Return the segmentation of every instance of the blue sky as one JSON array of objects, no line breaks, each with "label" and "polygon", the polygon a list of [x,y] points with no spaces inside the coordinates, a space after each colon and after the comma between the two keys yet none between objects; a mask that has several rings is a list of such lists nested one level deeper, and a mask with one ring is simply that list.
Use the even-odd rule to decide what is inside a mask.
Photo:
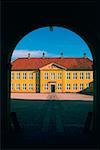
[{"label": "blue sky", "polygon": [[90,57],[88,58],[92,59],[92,56],[89,48],[83,39],[78,35],[76,33],[69,30],[65,28],[61,27],[53,27],[53,31],[51,31],[50,32],[49,27],[43,27],[45,28],[40,28],[32,31],[32,32],[29,33],[20,40],[16,46],[14,51],[12,55],[12,60],[13,60],[19,57],[27,57],[28,53],[32,54],[31,55],[31,57],[42,57],[42,53],[45,52],[45,57],[60,57],[60,53],[63,52],[63,56],[66,57],[83,57],[83,53],[86,53],[87,57]]}]

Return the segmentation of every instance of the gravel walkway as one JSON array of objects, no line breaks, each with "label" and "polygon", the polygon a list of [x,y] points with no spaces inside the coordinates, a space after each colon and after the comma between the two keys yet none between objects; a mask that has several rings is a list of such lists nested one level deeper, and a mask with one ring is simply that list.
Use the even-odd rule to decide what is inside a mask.
[{"label": "gravel walkway", "polygon": [[11,99],[22,99],[26,100],[24,99],[37,100],[93,100],[93,96],[81,94],[73,93],[51,93],[47,94],[46,92],[46,94],[38,93],[11,93]]}]

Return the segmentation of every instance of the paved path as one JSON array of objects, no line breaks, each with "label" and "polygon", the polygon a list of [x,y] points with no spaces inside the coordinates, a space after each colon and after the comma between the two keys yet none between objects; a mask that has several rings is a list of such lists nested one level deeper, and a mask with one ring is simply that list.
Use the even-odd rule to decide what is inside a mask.
[{"label": "paved path", "polygon": [[11,103],[11,111],[17,112],[16,113],[17,117],[21,127],[21,132],[19,133],[12,133],[9,138],[8,137],[7,144],[9,149],[15,149],[15,147],[18,149],[28,149],[33,148],[31,149],[38,148],[58,148],[56,149],[62,148],[79,148],[87,148],[87,146],[91,148],[94,140],[92,139],[91,135],[85,134],[83,131],[88,112],[93,110],[92,109],[92,101],[61,101],[57,100],[39,101],[34,101],[12,100]]},{"label": "paved path", "polygon": [[38,93],[11,93],[11,98],[14,99],[23,99],[38,100],[93,100],[93,96],[81,94],[73,93],[51,93],[47,94],[46,92],[46,94]]}]

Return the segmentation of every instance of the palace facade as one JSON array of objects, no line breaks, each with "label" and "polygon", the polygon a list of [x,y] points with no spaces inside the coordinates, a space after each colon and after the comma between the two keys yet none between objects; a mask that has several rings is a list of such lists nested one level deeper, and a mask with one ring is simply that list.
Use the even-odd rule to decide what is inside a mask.
[{"label": "palace facade", "polygon": [[44,57],[38,58],[32,58],[29,56],[26,58],[19,58],[12,62],[11,65],[12,65],[11,72],[11,92],[22,93],[22,92],[27,93],[34,93],[38,92],[42,93],[59,92],[79,92],[85,89],[89,88],[91,82],[92,84],[93,80],[93,69],[92,67],[93,63],[90,59],[85,56],[80,58],[67,58],[63,57],[49,58]]}]

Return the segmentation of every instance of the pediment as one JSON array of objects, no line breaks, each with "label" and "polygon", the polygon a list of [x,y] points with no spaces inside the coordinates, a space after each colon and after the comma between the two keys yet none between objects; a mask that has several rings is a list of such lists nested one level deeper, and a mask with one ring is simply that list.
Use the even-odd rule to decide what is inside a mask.
[{"label": "pediment", "polygon": [[50,64],[44,66],[40,68],[40,70],[47,69],[55,69],[53,70],[60,69],[64,69],[65,71],[66,68],[62,66],[61,66],[58,64],[54,63],[50,63]]}]

